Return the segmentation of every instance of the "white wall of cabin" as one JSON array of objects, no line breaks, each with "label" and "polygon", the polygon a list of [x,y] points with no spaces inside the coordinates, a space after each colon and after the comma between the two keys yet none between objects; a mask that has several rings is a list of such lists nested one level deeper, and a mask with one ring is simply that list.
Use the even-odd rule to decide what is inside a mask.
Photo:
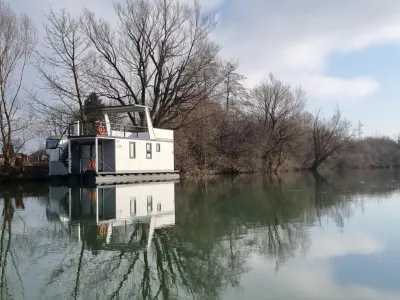
[{"label": "white wall of cabin", "polygon": [[[174,171],[174,145],[173,141],[169,142],[164,141],[144,140],[122,139],[116,139],[115,147],[116,159],[116,172],[143,171]],[[146,144],[148,143],[152,144],[152,158],[148,159],[146,156]],[[135,158],[130,158],[130,142],[135,142]],[[156,144],[160,144],[160,152],[156,152]]]},{"label": "white wall of cabin", "polygon": [[154,132],[156,139],[160,139],[171,140],[173,141],[174,137],[174,132],[171,130],[162,129],[154,128]]}]

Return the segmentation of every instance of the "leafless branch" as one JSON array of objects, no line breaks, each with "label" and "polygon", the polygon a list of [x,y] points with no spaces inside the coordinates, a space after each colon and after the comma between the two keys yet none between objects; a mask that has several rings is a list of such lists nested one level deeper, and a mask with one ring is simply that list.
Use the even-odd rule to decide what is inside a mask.
[{"label": "leafless branch", "polygon": [[22,146],[16,147],[17,139],[23,145],[30,139],[26,133],[31,120],[23,109],[23,102],[21,99],[21,89],[23,85],[23,77],[30,58],[34,50],[36,43],[36,32],[33,23],[26,14],[19,17],[14,13],[9,4],[4,1],[0,0],[0,102],[0,129],[1,137],[0,141],[4,158],[5,164],[11,164],[15,153],[15,148],[21,148]]}]

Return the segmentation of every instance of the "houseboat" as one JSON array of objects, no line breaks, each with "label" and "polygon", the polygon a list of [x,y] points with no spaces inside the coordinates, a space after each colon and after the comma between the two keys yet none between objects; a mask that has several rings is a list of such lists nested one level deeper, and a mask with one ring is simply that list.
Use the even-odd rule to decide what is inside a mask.
[{"label": "houseboat", "polygon": [[92,187],[83,187],[51,186],[49,192],[49,198],[46,208],[47,220],[63,225],[72,236],[81,241],[83,231],[89,235],[84,238],[91,240],[95,237],[96,243],[100,250],[113,250],[132,247],[133,232],[140,243],[142,232],[147,237],[147,241],[143,247],[149,249],[155,230],[175,226],[175,182],[168,182],[144,182],[132,184],[110,185],[100,185]]},{"label": "houseboat", "polygon": [[[98,109],[97,111],[104,115],[104,121],[89,123],[75,122],[66,128],[65,133],[60,136],[49,136],[46,142],[46,147],[49,157],[49,176],[58,176],[77,177],[97,184],[108,183],[121,183],[151,180],[170,180],[179,178],[179,171],[174,169],[174,136],[172,130],[153,128],[148,107],[136,105],[112,106]],[[146,117],[146,127],[129,126],[120,124],[110,123],[109,114],[138,113]]]}]

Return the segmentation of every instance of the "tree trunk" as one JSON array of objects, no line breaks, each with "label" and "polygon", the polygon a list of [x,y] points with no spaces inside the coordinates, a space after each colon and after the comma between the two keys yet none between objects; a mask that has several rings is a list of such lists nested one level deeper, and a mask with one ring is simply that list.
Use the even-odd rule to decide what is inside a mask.
[{"label": "tree trunk", "polygon": [[309,169],[313,171],[317,171],[317,170],[320,165],[320,163],[316,160],[314,160],[314,161]]},{"label": "tree trunk", "polygon": [[9,166],[13,164],[12,163],[14,155],[14,151],[13,146],[11,142],[6,142],[3,148],[2,149],[3,153],[4,163],[5,166]]}]

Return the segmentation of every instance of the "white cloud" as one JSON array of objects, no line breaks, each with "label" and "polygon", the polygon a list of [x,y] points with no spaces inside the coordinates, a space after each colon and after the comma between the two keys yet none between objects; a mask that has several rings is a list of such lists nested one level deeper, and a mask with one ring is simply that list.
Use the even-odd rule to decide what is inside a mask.
[{"label": "white cloud", "polygon": [[220,13],[220,23],[214,37],[223,44],[223,55],[241,60],[242,70],[248,78],[248,85],[253,85],[266,78],[270,71],[280,77],[302,83],[311,97],[322,99],[352,99],[365,96],[377,90],[379,86],[378,82],[372,77],[362,74],[355,78],[336,78],[324,76],[329,62],[330,54],[337,52],[344,53],[363,49],[370,46],[388,43],[398,43],[400,39],[400,2],[395,0],[386,0],[383,5],[379,0],[349,0],[329,1],[307,0],[297,2],[286,0],[278,2],[270,0],[249,0],[245,1],[233,0],[227,10]]},{"label": "white cloud", "polygon": [[354,99],[365,96],[378,90],[379,88],[379,83],[375,79],[367,77],[357,77],[348,79],[336,77],[329,77],[321,75],[312,75],[308,76],[304,76],[296,81],[302,85],[305,90],[308,91],[309,96],[316,99],[325,100],[329,100]]},{"label": "white cloud", "polygon": [[[379,88],[377,80],[367,74],[360,74],[354,78],[328,77],[326,73],[331,53],[345,53],[360,50],[370,46],[388,43],[398,43],[400,39],[400,0],[385,0],[384,4],[378,0],[343,0],[331,1],[309,0],[296,1],[286,0],[279,1],[267,0],[200,0],[201,5],[207,10],[220,8],[218,15],[219,24],[212,36],[223,46],[222,55],[227,58],[237,58],[241,63],[241,71],[248,77],[247,86],[253,86],[272,72],[279,78],[303,85],[311,98],[340,100],[362,97],[374,92]],[[50,3],[54,8],[66,7],[73,13],[80,13],[83,7],[87,7],[115,24],[115,17],[112,11],[112,2],[107,0],[72,0],[67,2],[59,0],[13,0],[13,5],[18,11],[30,13],[37,25],[41,26],[43,11],[47,11]],[[179,0],[188,2],[192,0]]]},{"label": "white cloud", "polygon": [[[199,1],[202,8],[206,10],[211,10],[215,9],[221,5],[224,1],[225,0],[201,0]],[[191,0],[181,0],[179,1],[185,2],[191,4],[195,1]]]}]

